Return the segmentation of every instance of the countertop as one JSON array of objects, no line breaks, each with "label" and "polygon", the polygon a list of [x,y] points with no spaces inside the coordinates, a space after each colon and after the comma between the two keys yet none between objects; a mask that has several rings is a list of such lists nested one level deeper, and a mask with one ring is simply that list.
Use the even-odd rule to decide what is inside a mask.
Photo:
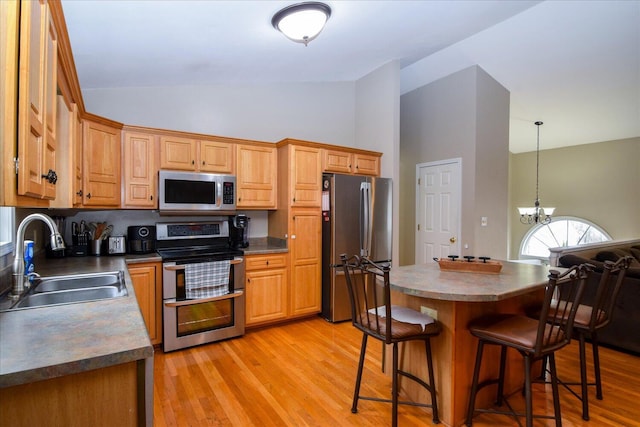
[{"label": "countertop", "polygon": [[396,267],[391,268],[390,273],[391,289],[397,291],[414,296],[440,300],[475,302],[483,302],[498,301],[525,294],[542,287],[547,283],[550,270],[565,271],[563,268],[504,261],[500,261],[503,265],[501,272],[497,274],[490,274],[450,271],[441,271],[437,263]]},{"label": "countertop", "polygon": [[[43,276],[102,272],[123,270],[128,296],[91,302],[0,312],[0,387],[8,387],[149,358],[153,357],[153,351],[142,315],[139,309],[130,277],[127,271],[127,259],[123,256],[104,256],[55,259],[37,258],[35,262],[37,272]],[[154,256],[132,257],[133,262],[143,260],[150,261]]]},{"label": "countertop", "polygon": [[281,253],[285,253],[289,251],[286,244],[286,240],[282,239],[278,239],[270,237],[265,237],[263,238],[253,238],[249,239],[249,246],[243,249],[245,255],[256,255],[260,254]]}]

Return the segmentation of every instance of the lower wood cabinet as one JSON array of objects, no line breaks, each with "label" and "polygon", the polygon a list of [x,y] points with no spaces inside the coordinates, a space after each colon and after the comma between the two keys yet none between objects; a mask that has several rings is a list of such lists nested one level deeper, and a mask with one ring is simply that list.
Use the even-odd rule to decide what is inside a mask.
[{"label": "lower wood cabinet", "polygon": [[246,307],[246,327],[266,324],[286,319],[288,311],[287,298],[288,294],[287,265],[287,253],[279,254],[257,255],[245,255],[245,264],[246,268],[245,279]]},{"label": "lower wood cabinet", "polygon": [[128,264],[128,270],[131,278],[138,303],[149,334],[150,340],[153,345],[162,344],[162,264],[159,262],[150,262],[151,263]]}]

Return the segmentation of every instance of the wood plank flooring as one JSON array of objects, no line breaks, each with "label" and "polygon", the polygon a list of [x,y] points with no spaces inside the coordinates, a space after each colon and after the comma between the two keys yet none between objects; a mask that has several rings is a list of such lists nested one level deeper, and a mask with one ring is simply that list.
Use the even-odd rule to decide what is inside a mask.
[{"label": "wood plank flooring", "polygon": [[[350,409],[362,334],[348,322],[332,324],[318,317],[273,327],[250,331],[243,337],[169,353],[156,350],[154,380],[154,426],[383,426],[391,424],[391,404],[366,401],[360,401],[357,414],[352,414]],[[581,403],[565,389],[560,390],[563,423],[564,427],[640,426],[640,358],[601,347],[601,361],[604,401],[595,400],[595,390],[590,386],[590,422],[581,420]],[[363,378],[363,394],[388,399],[392,381],[381,370],[381,345],[376,340],[370,340]],[[575,342],[556,355],[560,378],[579,378],[577,349]],[[430,409],[401,405],[398,420],[400,426],[432,426]],[[534,385],[534,405],[537,412],[553,412],[550,388],[545,394],[545,384]],[[474,426],[504,426],[517,425],[514,420],[503,416],[483,414],[474,417]],[[519,393],[510,400],[515,407],[524,406]],[[536,420],[534,426],[552,426],[552,421]]]}]

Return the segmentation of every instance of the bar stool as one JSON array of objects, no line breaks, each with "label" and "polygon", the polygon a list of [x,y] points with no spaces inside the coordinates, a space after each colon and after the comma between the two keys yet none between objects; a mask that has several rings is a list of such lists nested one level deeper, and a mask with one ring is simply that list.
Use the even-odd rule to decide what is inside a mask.
[{"label": "bar stool", "polygon": [[[628,256],[619,258],[617,262],[605,261],[602,274],[596,290],[592,305],[581,304],[578,308],[574,323],[573,331],[579,341],[580,369],[580,382],[566,382],[559,379],[559,383],[568,390],[582,402],[582,416],[584,420],[589,420],[588,396],[588,386],[596,386],[596,399],[603,400],[600,366],[599,360],[598,331],[610,323],[616,300],[633,257]],[[585,342],[587,338],[591,340],[592,347],[595,382],[588,384],[587,375]],[[581,385],[581,393],[579,396],[570,386]],[[546,369],[546,363],[543,363],[543,374]]]},{"label": "bar stool", "polygon": [[[519,422],[518,417],[526,417],[526,427],[532,427],[534,418],[548,418],[555,419],[557,427],[561,427],[561,419],[557,377],[554,352],[569,344],[577,309],[591,268],[586,265],[573,267],[561,274],[555,270],[550,271],[548,284],[546,286],[539,318],[535,319],[519,314],[501,314],[483,317],[472,322],[469,328],[471,334],[479,339],[467,414],[466,425],[471,426],[474,413],[479,412],[502,414],[514,416]],[[533,413],[531,382],[531,362],[547,356],[550,368],[554,407],[554,416]],[[504,382],[507,348],[512,348],[518,351],[524,359],[524,376],[525,414],[513,410],[504,396]],[[484,345],[497,345],[501,347],[499,377],[478,383],[482,360]],[[475,409],[475,401],[478,391],[484,387],[498,383],[496,403],[500,407],[504,400],[510,410]],[[564,299],[556,301],[557,295],[562,295]]]},{"label": "bar stool", "polygon": [[[439,421],[430,338],[439,334],[442,327],[436,320],[429,316],[405,307],[391,305],[390,300],[389,266],[376,264],[366,259],[355,256],[349,258],[341,254],[342,266],[345,274],[351,307],[353,326],[362,331],[363,335],[351,413],[357,413],[358,399],[392,403],[392,426],[397,426],[397,413],[399,404],[404,404],[432,408],[432,422],[438,425]],[[392,344],[393,353],[392,392],[391,400],[362,396],[360,392],[367,342],[369,336],[386,344]],[[398,369],[398,342],[422,340],[425,344],[429,384],[415,375]],[[430,393],[431,404],[398,401],[398,381],[400,375],[418,383]]]}]

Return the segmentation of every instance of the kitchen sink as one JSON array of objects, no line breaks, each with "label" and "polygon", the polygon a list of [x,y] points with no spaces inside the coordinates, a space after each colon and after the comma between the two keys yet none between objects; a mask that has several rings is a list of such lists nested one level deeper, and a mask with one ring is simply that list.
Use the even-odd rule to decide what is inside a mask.
[{"label": "kitchen sink", "polygon": [[76,275],[62,276],[39,278],[34,282],[35,288],[33,293],[39,293],[80,289],[108,286],[115,286],[124,285],[121,272],[115,271],[116,272]]},{"label": "kitchen sink", "polygon": [[124,280],[124,273],[119,271],[101,273],[58,276],[37,278],[34,282],[32,290],[18,300],[10,309],[19,309],[85,302],[123,297],[128,295]]}]

